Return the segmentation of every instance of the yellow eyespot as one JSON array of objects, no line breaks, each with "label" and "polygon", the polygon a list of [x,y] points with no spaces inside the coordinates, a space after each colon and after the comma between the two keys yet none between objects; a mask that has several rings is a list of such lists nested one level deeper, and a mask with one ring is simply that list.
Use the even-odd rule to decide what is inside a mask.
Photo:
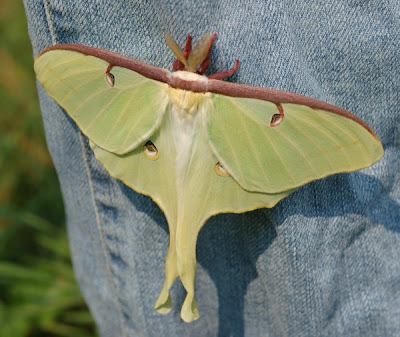
[{"label": "yellow eyespot", "polygon": [[277,126],[281,124],[283,120],[283,116],[280,114],[274,114],[271,119],[270,126],[273,127]]},{"label": "yellow eyespot", "polygon": [[111,87],[114,87],[115,83],[115,76],[111,73],[106,73],[106,79],[108,83]]},{"label": "yellow eyespot", "polygon": [[229,175],[229,174],[222,165],[218,162],[215,166],[215,170],[218,175],[222,177],[228,177]]},{"label": "yellow eyespot", "polygon": [[115,83],[115,77],[111,72],[112,67],[113,69],[113,65],[111,64],[109,64],[107,68],[105,73],[106,79],[108,83],[111,87],[114,87]]},{"label": "yellow eyespot", "polygon": [[283,121],[285,117],[285,115],[283,107],[281,104],[277,104],[277,108],[279,112],[279,113],[273,115],[271,119],[270,124],[271,127],[275,127],[281,124]]},{"label": "yellow eyespot", "polygon": [[154,161],[156,161],[159,157],[159,153],[156,147],[151,141],[147,141],[145,145],[143,147],[143,152],[147,159]]}]

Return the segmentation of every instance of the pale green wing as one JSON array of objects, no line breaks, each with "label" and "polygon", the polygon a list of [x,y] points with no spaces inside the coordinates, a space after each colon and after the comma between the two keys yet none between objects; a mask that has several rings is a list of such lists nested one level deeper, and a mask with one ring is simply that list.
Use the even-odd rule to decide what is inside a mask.
[{"label": "pale green wing", "polygon": [[166,94],[167,84],[147,78],[131,70],[116,66],[111,69],[116,84],[112,87],[105,76],[109,63],[99,58],[68,50],[50,50],[38,57],[35,62],[35,70],[38,78],[45,90],[59,105],[65,109],[78,125],[83,133],[96,144],[106,150],[120,154],[126,153],[135,148],[150,136],[159,127],[169,99]]},{"label": "pale green wing", "polygon": [[225,168],[243,188],[249,191],[255,191],[267,193],[276,193],[289,190],[303,185],[314,180],[323,178],[336,173],[356,171],[370,166],[383,156],[383,148],[376,135],[358,122],[342,115],[297,104],[282,104],[284,115],[282,122],[276,126],[270,126],[274,114],[279,114],[276,104],[266,101],[257,99],[232,97],[214,94],[213,98],[214,108],[208,115],[207,127],[209,140],[215,153]]},{"label": "pale green wing", "polygon": [[[164,212],[168,221],[170,234],[170,245],[165,266],[166,274],[164,286],[156,305],[156,309],[162,313],[168,313],[172,306],[169,290],[178,276],[188,293],[182,308],[181,315],[184,320],[189,322],[197,319],[199,315],[194,297],[196,266],[196,245],[199,232],[208,218],[216,214],[226,212],[242,212],[263,207],[273,207],[277,202],[291,193],[292,191],[276,194],[253,193],[242,189],[232,177],[218,175],[216,168],[218,161],[209,145],[204,120],[209,105],[207,103],[200,107],[196,114],[189,118],[193,118],[193,132],[188,131],[190,127],[177,121],[176,112],[168,108],[160,128],[150,139],[158,151],[158,160],[150,160],[141,147],[123,156],[106,151],[91,143],[91,145],[97,159],[101,161],[110,174],[119,179],[132,188],[141,193],[151,196]],[[180,136],[186,132],[190,133],[188,140],[191,144],[182,144]]]}]

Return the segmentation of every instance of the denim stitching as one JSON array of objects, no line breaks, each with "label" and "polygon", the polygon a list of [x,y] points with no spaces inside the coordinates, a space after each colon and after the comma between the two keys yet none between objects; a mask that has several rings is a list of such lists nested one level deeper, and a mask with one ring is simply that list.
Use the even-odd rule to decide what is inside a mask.
[{"label": "denim stitching", "polygon": [[96,193],[88,159],[87,154],[88,149],[84,141],[82,133],[79,131],[79,140],[81,145],[82,153],[84,159],[85,165],[89,179],[92,198],[95,211],[96,215],[96,221],[99,232],[101,241],[103,248],[106,262],[106,266],[108,278],[110,283],[114,289],[116,294],[118,310],[119,312],[121,324],[121,329],[124,336],[128,336],[125,322],[123,318],[122,309],[120,298],[116,284],[112,275],[112,271],[111,267],[110,258],[104,236],[104,233],[101,224],[101,218],[99,210],[96,201],[95,195]]},{"label": "denim stitching", "polygon": [[59,42],[58,39],[55,29],[52,16],[51,13],[50,4],[50,0],[43,0],[43,3],[45,11],[47,21],[53,45],[57,44]]},{"label": "denim stitching", "polygon": [[[102,229],[100,213],[96,201],[95,194],[96,194],[93,180],[89,165],[89,161],[87,155],[87,150],[88,150],[84,141],[82,133],[79,130],[79,141],[80,143],[85,166],[87,171],[91,193],[93,201],[94,208],[96,216],[96,221],[99,232],[102,245],[106,262],[106,271],[109,282],[111,284],[115,291],[117,299],[117,306],[119,313],[120,317],[121,329],[123,336],[128,336],[125,323],[123,318],[122,309],[120,301],[120,297],[118,293],[117,287],[113,278],[112,273],[109,254],[108,253],[103,231]],[[54,24],[50,6],[50,0],[43,0],[44,7],[49,30],[51,38],[53,45],[59,43],[59,41]]]}]

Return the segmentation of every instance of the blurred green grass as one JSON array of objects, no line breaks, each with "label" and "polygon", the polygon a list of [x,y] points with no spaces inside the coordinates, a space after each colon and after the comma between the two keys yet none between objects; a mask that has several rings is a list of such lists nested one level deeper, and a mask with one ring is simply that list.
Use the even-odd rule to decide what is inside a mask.
[{"label": "blurred green grass", "polygon": [[0,178],[0,337],[45,336],[66,336],[83,337],[96,335],[93,322],[76,284],[71,265],[66,234],[63,204],[58,181],[46,144],[37,96],[31,45],[28,35],[26,19],[22,1],[8,0],[0,0]]}]

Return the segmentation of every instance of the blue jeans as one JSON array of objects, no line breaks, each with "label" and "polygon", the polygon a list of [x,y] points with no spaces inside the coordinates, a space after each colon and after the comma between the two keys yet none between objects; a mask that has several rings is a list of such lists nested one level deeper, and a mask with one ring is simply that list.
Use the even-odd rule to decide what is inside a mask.
[{"label": "blue jeans", "polygon": [[154,65],[170,69],[174,58],[164,41],[163,30],[167,31],[183,45],[188,32],[198,38],[208,31],[218,33],[210,73],[233,68],[236,57],[241,60],[240,71],[230,80],[241,83],[291,91],[329,102],[349,110],[367,122],[380,137],[386,152],[384,158],[372,167],[356,173],[338,175],[306,185],[271,209],[264,209],[246,213],[218,215],[209,220],[200,234],[197,249],[198,264],[196,293],[201,319],[191,324],[183,323],[178,315],[186,292],[178,281],[172,289],[174,311],[165,317],[152,310],[164,282],[164,262],[168,246],[168,228],[163,214],[151,199],[137,193],[111,177],[94,157],[86,139],[65,112],[38,86],[49,148],[59,175],[65,202],[73,262],[79,284],[103,337],[138,336],[400,336],[400,27],[400,7],[397,0],[375,1],[348,0],[324,1],[313,0],[285,1],[172,1],[96,0],[24,0],[35,57],[45,48],[57,43],[78,43],[112,50]]}]

